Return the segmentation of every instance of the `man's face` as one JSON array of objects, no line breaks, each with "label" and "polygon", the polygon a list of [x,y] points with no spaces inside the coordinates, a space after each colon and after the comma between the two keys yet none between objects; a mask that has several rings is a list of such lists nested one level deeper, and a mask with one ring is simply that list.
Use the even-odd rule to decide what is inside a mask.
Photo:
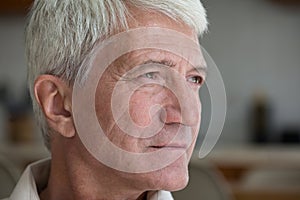
[{"label": "man's face", "polygon": [[[175,152],[182,151],[182,155],[174,162],[162,169],[146,173],[133,174],[118,172],[121,177],[129,179],[139,187],[150,190],[177,190],[182,188],[187,184],[188,178],[188,173],[187,168],[195,143],[199,129],[201,109],[199,97],[199,90],[205,78],[205,73],[195,69],[189,62],[181,57],[170,52],[157,49],[145,49],[143,50],[136,50],[120,57],[108,67],[100,78],[96,92],[95,105],[96,113],[100,124],[106,135],[113,144],[126,151],[136,153],[147,153],[157,151],[163,149],[171,155]],[[132,28],[152,26],[171,29],[184,34],[192,40],[197,41],[197,37],[193,30],[187,26],[174,21],[155,12],[145,15],[137,10],[135,18],[140,20],[129,23]],[[161,127],[157,133],[148,137],[142,138],[137,135],[129,134],[136,131],[131,127],[125,131],[119,127],[118,121],[127,114],[120,109],[113,107],[112,101],[115,87],[120,83],[124,86],[122,92],[125,96],[130,94],[130,98],[118,98],[118,105],[121,107],[127,105],[131,123],[140,128],[144,128],[151,125]],[[113,114],[113,109],[120,111],[117,119]],[[129,38],[129,42],[135,42],[133,38]],[[160,157],[162,161],[167,158]]]}]

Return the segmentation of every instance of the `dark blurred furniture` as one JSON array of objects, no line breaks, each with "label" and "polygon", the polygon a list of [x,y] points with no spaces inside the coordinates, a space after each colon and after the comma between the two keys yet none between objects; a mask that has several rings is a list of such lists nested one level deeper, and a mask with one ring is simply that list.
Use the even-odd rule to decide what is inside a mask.
[{"label": "dark blurred furniture", "polygon": [[272,167],[260,167],[251,170],[245,174],[238,187],[236,187],[235,192],[238,199],[247,200],[257,199],[272,200],[300,200],[300,170],[296,168],[290,167],[278,167],[274,166]]},{"label": "dark blurred furniture", "polygon": [[213,150],[209,156],[205,159],[214,164],[222,173],[230,186],[236,200],[300,200],[300,145],[253,145],[233,146],[229,147],[224,147]]}]

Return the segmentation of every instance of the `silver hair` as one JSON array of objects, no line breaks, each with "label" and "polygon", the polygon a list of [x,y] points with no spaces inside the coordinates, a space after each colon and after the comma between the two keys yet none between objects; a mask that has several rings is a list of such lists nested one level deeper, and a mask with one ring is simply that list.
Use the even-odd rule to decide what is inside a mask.
[{"label": "silver hair", "polygon": [[129,4],[142,9],[157,11],[170,17],[175,20],[181,21],[190,26],[200,35],[207,29],[206,12],[199,0],[74,0],[35,0],[31,10],[26,29],[26,52],[28,71],[28,84],[33,104],[33,108],[38,125],[41,130],[44,137],[45,146],[50,150],[50,141],[49,130],[43,113],[34,96],[34,83],[38,76],[44,74],[51,74],[60,77],[67,82],[71,84],[75,79],[79,71],[85,73],[78,69],[86,56],[90,53],[97,42],[112,35],[113,33],[128,29],[127,20],[130,14],[128,8]]}]

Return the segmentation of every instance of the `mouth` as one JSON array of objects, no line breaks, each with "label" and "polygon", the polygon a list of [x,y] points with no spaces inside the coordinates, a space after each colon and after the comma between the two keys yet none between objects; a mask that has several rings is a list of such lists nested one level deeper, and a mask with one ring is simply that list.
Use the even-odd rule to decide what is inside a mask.
[{"label": "mouth", "polygon": [[187,145],[185,144],[177,144],[169,143],[171,144],[167,144],[157,145],[149,146],[149,148],[154,149],[158,149],[156,150],[161,149],[187,149]]},{"label": "mouth", "polygon": [[191,130],[189,127],[181,126],[168,126],[155,136],[155,137],[151,138],[147,146],[151,151],[162,150],[175,150],[183,151],[187,150],[192,143],[193,139],[193,135]]}]

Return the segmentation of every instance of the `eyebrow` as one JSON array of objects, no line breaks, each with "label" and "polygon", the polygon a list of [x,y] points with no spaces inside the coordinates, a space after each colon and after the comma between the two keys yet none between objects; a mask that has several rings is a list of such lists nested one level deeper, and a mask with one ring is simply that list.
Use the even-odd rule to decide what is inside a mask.
[{"label": "eyebrow", "polygon": [[[171,67],[172,68],[176,66],[176,63],[172,62],[174,61],[168,60],[160,60],[162,61],[155,60],[149,59],[151,60],[148,60],[142,63],[142,65],[147,64],[159,64]],[[199,65],[200,66],[193,67],[193,69],[189,70],[188,73],[195,71],[204,73],[205,76],[207,76],[208,71],[207,66],[203,66]]]},{"label": "eyebrow", "polygon": [[151,60],[148,60],[142,63],[143,65],[146,64],[159,64],[171,67],[171,68],[176,66],[176,64],[170,60],[163,60],[159,61],[150,59]]}]

